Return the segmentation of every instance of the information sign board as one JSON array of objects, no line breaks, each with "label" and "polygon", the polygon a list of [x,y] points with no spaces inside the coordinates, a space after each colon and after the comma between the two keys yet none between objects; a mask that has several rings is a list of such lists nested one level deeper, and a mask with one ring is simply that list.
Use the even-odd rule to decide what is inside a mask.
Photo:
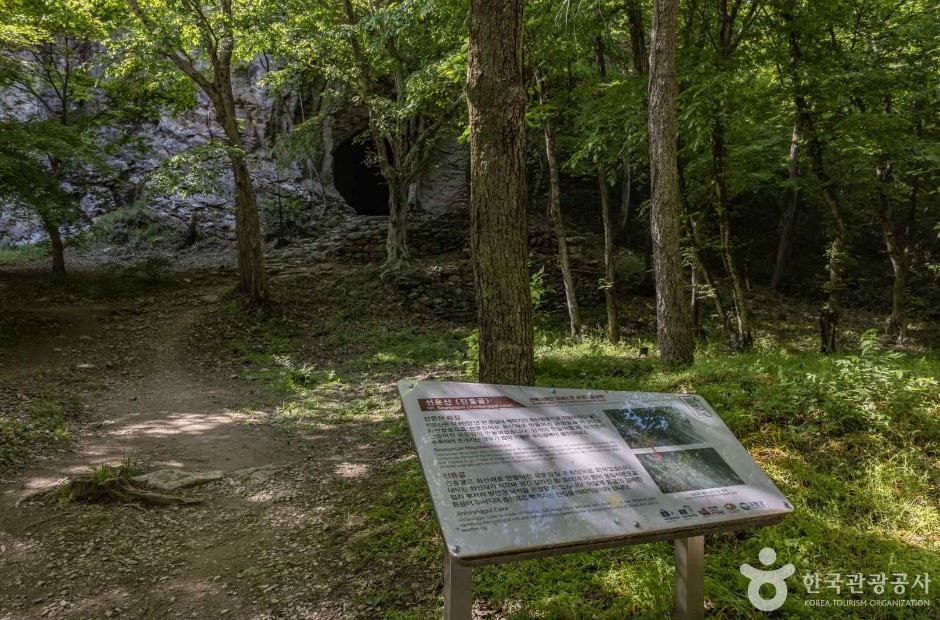
[{"label": "information sign board", "polygon": [[577,547],[662,533],[664,538],[678,538],[711,529],[737,529],[749,521],[765,522],[793,511],[791,506],[706,401],[695,395],[540,388],[426,381],[403,382],[398,384],[405,412],[449,554],[462,561],[564,547]]}]

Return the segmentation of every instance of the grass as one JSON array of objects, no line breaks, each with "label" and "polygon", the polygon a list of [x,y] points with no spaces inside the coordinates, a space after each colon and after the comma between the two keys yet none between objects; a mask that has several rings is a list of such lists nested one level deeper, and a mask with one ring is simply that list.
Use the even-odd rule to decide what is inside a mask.
[{"label": "grass", "polygon": [[147,208],[134,206],[118,209],[99,216],[83,234],[79,244],[103,245],[112,244],[128,244],[132,247],[166,244],[175,240],[175,234],[159,216]]},{"label": "grass", "polygon": [[20,408],[16,415],[8,415],[0,413],[0,465],[16,462],[25,456],[43,447],[53,443],[67,443],[71,438],[70,421],[83,410],[81,402],[77,397],[68,397],[63,400],[55,400],[48,398],[40,399]]},{"label": "grass", "polygon": [[8,245],[4,244],[0,245],[0,265],[4,265],[26,263],[45,259],[50,255],[51,249],[50,245],[45,242],[25,245]]},{"label": "grass", "polygon": [[[637,391],[693,392],[704,396],[795,507],[795,513],[779,525],[755,531],[709,536],[706,545],[706,595],[713,618],[766,618],[746,601],[747,581],[737,569],[745,562],[757,565],[758,552],[767,545],[777,550],[777,565],[793,562],[797,574],[788,581],[790,598],[774,618],[830,618],[833,608],[806,606],[805,599],[869,598],[936,598],[934,593],[852,595],[822,588],[819,594],[806,594],[802,578],[810,574],[891,573],[940,576],[940,359],[926,350],[895,351],[882,346],[875,332],[865,330],[864,318],[845,328],[852,350],[829,358],[812,351],[816,340],[810,322],[761,322],[754,352],[730,357],[719,346],[701,343],[694,366],[679,372],[664,372],[655,360],[640,355],[640,346],[656,350],[651,336],[641,334],[622,344],[610,345],[598,331],[573,344],[545,320],[537,335],[537,385]],[[442,544],[426,487],[415,457],[393,385],[401,378],[472,380],[472,338],[467,327],[409,315],[385,303],[386,292],[363,293],[370,277],[364,273],[283,299],[274,315],[243,317],[232,307],[222,312],[219,323],[244,339],[222,343],[235,366],[267,388],[275,410],[269,421],[293,435],[339,429],[344,437],[354,429],[392,454],[392,463],[366,480],[346,484],[349,504],[343,515],[355,528],[340,526],[343,547],[372,584],[351,596],[379,609],[388,620],[419,620],[440,615],[441,596],[420,596],[413,583],[434,586],[441,578]],[[510,620],[603,620],[671,617],[674,562],[670,543],[656,544],[483,568],[474,572],[475,597]],[[924,618],[937,610],[893,607],[839,608],[839,618]],[[378,561],[399,567],[395,578],[381,578],[371,572]]]}]

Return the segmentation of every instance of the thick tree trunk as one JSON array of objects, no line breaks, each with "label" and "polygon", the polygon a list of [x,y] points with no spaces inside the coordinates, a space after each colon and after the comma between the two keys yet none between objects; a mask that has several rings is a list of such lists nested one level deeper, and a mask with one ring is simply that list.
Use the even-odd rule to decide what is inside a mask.
[{"label": "thick tree trunk", "polygon": [[614,225],[609,186],[607,182],[606,172],[602,166],[598,174],[598,181],[601,200],[602,216],[604,231],[604,250],[605,282],[604,290],[608,324],[608,337],[610,342],[615,344],[620,342],[620,332],[618,312],[616,301],[616,277],[614,265]]},{"label": "thick tree trunk", "polygon": [[534,382],[534,350],[532,311],[529,286],[525,183],[525,152],[524,119],[526,95],[522,80],[523,0],[471,0],[467,87],[471,145],[471,241],[480,344],[480,382],[531,386]]},{"label": "thick tree trunk", "polygon": [[[571,338],[575,339],[579,337],[582,328],[566,238],[566,234],[561,211],[559,170],[555,148],[555,139],[554,130],[550,119],[544,119],[543,124],[543,131],[549,174],[549,201],[548,214],[557,238],[559,266],[562,274],[569,317]],[[546,104],[544,94],[540,87],[539,93],[540,103]]]},{"label": "thick tree trunk", "polygon": [[63,277],[67,275],[64,259],[64,247],[59,226],[46,216],[41,216],[42,223],[50,239],[52,251],[52,271],[53,275]]},{"label": "thick tree trunk", "polygon": [[390,214],[386,245],[386,260],[382,268],[383,273],[395,272],[409,264],[409,254],[407,244],[407,224],[409,207],[408,200],[408,188],[409,184],[406,182],[394,184],[390,186],[389,204]]},{"label": "thick tree trunk", "polygon": [[652,190],[651,205],[651,233],[656,285],[658,341],[662,360],[665,365],[673,367],[691,365],[694,354],[694,341],[685,291],[681,257],[677,157],[677,105],[678,89],[676,81],[676,44],[679,0],[654,0],[651,42],[649,96],[649,142]]},{"label": "thick tree trunk", "polygon": [[798,184],[799,178],[798,145],[800,137],[799,121],[795,121],[791,138],[788,162],[789,183],[785,197],[785,202],[780,227],[780,235],[771,285],[772,289],[779,290],[783,282],[790,256],[795,228],[797,210],[799,205],[800,193]]},{"label": "thick tree trunk", "polygon": [[264,267],[259,218],[256,200],[247,163],[242,153],[233,153],[230,158],[233,167],[235,182],[237,259],[240,279],[240,290],[245,297],[247,305],[252,308],[265,306],[268,301],[267,279]]}]

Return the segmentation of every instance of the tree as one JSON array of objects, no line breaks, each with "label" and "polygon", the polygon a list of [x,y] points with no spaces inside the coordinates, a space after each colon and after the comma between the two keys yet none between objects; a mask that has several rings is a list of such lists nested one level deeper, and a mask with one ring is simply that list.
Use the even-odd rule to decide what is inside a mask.
[{"label": "tree", "polygon": [[[354,63],[358,70],[358,82],[348,83],[369,111],[369,125],[382,173],[389,187],[389,223],[384,272],[392,273],[408,265],[407,227],[410,189],[424,170],[440,132],[453,117],[462,101],[455,66],[460,66],[460,40],[450,20],[461,13],[448,4],[379,2],[370,4],[364,17],[357,16],[352,0],[343,0],[344,15],[349,29],[348,38]],[[342,58],[334,55],[332,63]]]},{"label": "tree", "polygon": [[467,94],[470,128],[471,168],[471,244],[480,341],[480,382],[526,385],[534,384],[534,339],[529,287],[525,183],[525,90],[523,84],[523,11],[526,0],[471,0],[469,46],[467,72]]},{"label": "tree", "polygon": [[[716,203],[720,235],[720,254],[731,285],[733,305],[733,328],[728,335],[732,350],[745,351],[752,347],[753,341],[750,329],[748,306],[733,250],[731,229],[732,225],[726,175],[725,112],[724,107],[725,97],[720,97],[715,104],[712,135],[712,158]],[[736,24],[744,0],[734,0],[730,6],[728,0],[719,0],[717,19],[718,24],[716,37],[714,37],[716,74],[721,75],[732,61],[732,57],[755,20],[760,3],[756,1],[751,2],[746,15],[742,17],[740,25]]]},{"label": "tree", "polygon": [[779,290],[784,282],[787,266],[791,252],[795,230],[797,213],[800,202],[799,151],[799,144],[801,136],[801,128],[798,121],[794,121],[788,157],[788,184],[783,199],[784,206],[780,224],[780,235],[773,275],[770,286],[775,290]]},{"label": "tree", "polygon": [[651,42],[649,93],[649,143],[652,191],[651,206],[651,227],[656,283],[658,341],[663,363],[669,367],[687,366],[693,362],[694,342],[684,288],[679,231],[679,196],[677,158],[677,110],[676,51],[679,7],[678,0],[654,0]]},{"label": "tree", "polygon": [[[606,167],[603,162],[599,164],[597,177],[600,196],[602,219],[604,231],[605,301],[608,323],[608,338],[611,343],[618,343],[620,339],[619,319],[616,302],[616,277],[614,265],[614,230],[615,224],[612,207]],[[598,75],[601,83],[606,82],[607,78],[603,38],[599,34],[595,38],[595,50],[597,62]]]},{"label": "tree", "polygon": [[[559,163],[556,151],[556,136],[552,108],[542,110],[542,126],[549,177],[549,201],[548,214],[556,235],[558,247],[558,259],[563,281],[569,318],[570,334],[573,339],[579,338],[582,327],[568,250],[566,233],[561,210]],[[546,109],[549,105],[545,79],[540,77],[536,70],[536,86],[539,104]]]},{"label": "tree", "polygon": [[137,22],[123,33],[123,45],[137,53],[145,52],[171,63],[205,93],[225,134],[226,148],[235,183],[237,256],[241,290],[249,307],[262,307],[268,303],[268,290],[263,258],[258,208],[238,119],[232,85],[232,74],[235,64],[247,59],[239,55],[239,36],[242,29],[259,27],[251,14],[252,5],[233,0],[204,3],[200,0],[128,0]]},{"label": "tree", "polygon": [[[23,140],[20,144],[9,143],[7,154],[11,161],[18,160],[25,171],[36,157],[43,157],[48,182],[44,181],[34,188],[22,187],[15,193],[15,203],[39,218],[51,242],[54,275],[62,276],[66,274],[61,227],[78,222],[83,215],[74,196],[60,189],[68,174],[92,162],[102,163],[93,142],[83,139],[81,134],[99,127],[109,108],[99,85],[98,67],[95,56],[97,41],[105,37],[117,13],[114,3],[107,0],[68,0],[50,5],[32,0],[17,0],[3,6],[0,15],[6,25],[0,35],[0,87],[9,90],[14,96],[31,100],[39,110],[21,123],[10,122],[5,125],[7,138]],[[22,116],[21,110],[12,110],[12,117]],[[36,182],[36,174],[25,177]],[[56,125],[62,133],[56,137]]]},{"label": "tree", "polygon": [[[24,220],[33,214],[39,217],[50,237],[53,254],[53,274],[59,276],[66,274],[61,237],[58,232],[62,226],[80,221],[84,216],[76,196],[65,189],[60,176],[66,171],[86,166],[103,166],[98,146],[69,126],[54,120],[25,121],[7,120],[0,122],[0,203]],[[55,161],[60,174],[50,174],[50,161]]]},{"label": "tree", "polygon": [[530,113],[530,123],[541,127],[549,181],[549,195],[547,213],[548,224],[553,228],[557,240],[558,254],[558,265],[561,272],[569,319],[570,335],[574,340],[580,337],[582,326],[567,242],[567,235],[561,207],[561,181],[560,177],[561,159],[557,145],[559,129],[565,122],[565,115],[574,104],[572,70],[570,58],[576,54],[577,44],[555,21],[556,7],[552,2],[529,3],[526,13],[526,27],[529,34],[526,38],[525,57],[530,65],[534,90],[534,104]]}]

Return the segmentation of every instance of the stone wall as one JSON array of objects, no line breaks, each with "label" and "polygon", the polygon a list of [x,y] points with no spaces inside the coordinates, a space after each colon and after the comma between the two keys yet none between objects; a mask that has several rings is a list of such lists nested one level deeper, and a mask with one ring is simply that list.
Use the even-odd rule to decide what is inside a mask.
[{"label": "stone wall", "polygon": [[[448,214],[418,213],[410,217],[408,236],[411,256],[418,259],[433,257],[432,261],[417,261],[414,269],[395,278],[395,285],[411,308],[427,310],[444,317],[463,319],[472,317],[474,310],[474,289],[469,244],[469,212],[464,208]],[[347,216],[333,218],[329,227],[321,230],[316,239],[293,243],[279,253],[288,264],[302,265],[328,264],[332,262],[378,266],[384,262],[388,217]],[[557,240],[553,231],[535,225],[529,229],[530,270],[534,273],[544,266],[545,270],[544,285],[556,292],[547,296],[545,309],[563,308],[565,304],[564,287],[557,261]],[[598,287],[604,270],[597,260],[588,260],[585,254],[588,239],[579,235],[569,235],[567,239],[579,302],[587,304],[604,300]]]}]

